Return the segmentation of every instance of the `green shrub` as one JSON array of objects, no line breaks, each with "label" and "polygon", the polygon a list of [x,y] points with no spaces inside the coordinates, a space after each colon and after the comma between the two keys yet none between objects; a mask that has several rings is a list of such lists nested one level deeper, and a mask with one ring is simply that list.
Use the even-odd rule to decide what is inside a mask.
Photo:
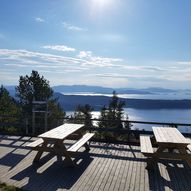
[{"label": "green shrub", "polygon": [[4,183],[0,183],[0,191],[22,191],[22,189],[14,187],[15,186],[11,186]]}]

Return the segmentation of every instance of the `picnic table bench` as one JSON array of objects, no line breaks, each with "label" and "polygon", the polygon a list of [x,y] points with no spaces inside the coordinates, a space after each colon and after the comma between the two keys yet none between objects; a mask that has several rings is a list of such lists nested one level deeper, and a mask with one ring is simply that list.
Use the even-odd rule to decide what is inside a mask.
[{"label": "picnic table bench", "polygon": [[[72,156],[76,154],[79,149],[80,149],[83,145],[88,152],[89,150],[89,146],[87,143],[94,135],[94,133],[86,133],[84,136],[79,130],[84,126],[81,124],[65,124],[60,126],[44,133],[38,136],[38,139],[33,142],[30,143],[26,146],[38,151],[33,161],[34,162],[38,162],[42,156],[43,152],[48,152],[57,156],[57,159],[60,160],[62,159],[62,156],[64,156],[66,161],[68,165],[73,166],[75,165],[72,159]],[[71,147],[67,148],[66,147],[64,143],[64,140],[68,138],[69,136],[73,134],[73,133],[77,134],[80,139],[75,142]]]},{"label": "picnic table bench", "polygon": [[187,139],[182,135],[178,129],[171,127],[152,127],[154,135],[154,137],[153,137],[155,141],[158,146],[154,151],[154,149],[151,142],[151,136],[147,135],[140,135],[140,141],[141,151],[147,158],[148,156],[148,163],[147,168],[153,167],[153,164],[157,162],[159,158],[164,159],[181,160],[185,160],[191,168],[191,156],[189,152],[187,151],[190,150],[191,152],[191,141]]},{"label": "picnic table bench", "polygon": [[140,137],[141,151],[144,155],[151,156],[152,156],[152,155],[154,152],[152,145],[151,140],[149,135],[141,135]]}]

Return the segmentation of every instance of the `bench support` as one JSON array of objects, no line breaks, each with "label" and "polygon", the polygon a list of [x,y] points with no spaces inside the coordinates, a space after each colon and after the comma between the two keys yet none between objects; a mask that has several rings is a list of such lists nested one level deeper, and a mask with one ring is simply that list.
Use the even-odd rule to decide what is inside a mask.
[{"label": "bench support", "polygon": [[94,135],[94,133],[85,133],[87,134],[83,135],[81,139],[79,140],[67,150],[65,146],[63,140],[56,139],[55,141],[51,140],[52,147],[50,144],[49,146],[50,140],[48,139],[38,139],[35,141],[27,145],[29,147],[33,148],[33,150],[37,150],[38,151],[33,161],[34,162],[39,162],[40,159],[43,153],[44,152],[48,152],[57,156],[57,160],[59,161],[63,161],[62,160],[63,155],[65,157],[65,161],[67,164],[67,166],[75,166],[75,164],[71,157],[72,156],[78,153],[77,151],[83,146],[85,147],[86,151],[89,151],[90,149],[88,144],[87,143]]},{"label": "bench support", "polygon": [[42,144],[41,149],[42,150],[38,151],[33,161],[35,164],[35,162],[39,162],[40,159],[44,151],[43,149],[47,147],[48,142],[45,140]]},{"label": "bench support", "polygon": [[[189,166],[190,168],[191,166],[191,154],[188,154],[185,146],[178,146],[175,148],[171,145],[167,146],[167,145],[160,144],[155,153],[153,150],[152,145],[150,139],[151,138],[147,135],[142,135],[140,136],[140,140],[141,152],[142,152],[144,156],[148,157],[147,160],[147,169],[153,169],[154,165],[158,162],[159,158],[162,159],[182,160],[185,160]],[[178,153],[173,152],[174,149],[178,149]],[[187,146],[187,149],[191,149],[191,145]],[[167,152],[164,151],[167,150]]]}]

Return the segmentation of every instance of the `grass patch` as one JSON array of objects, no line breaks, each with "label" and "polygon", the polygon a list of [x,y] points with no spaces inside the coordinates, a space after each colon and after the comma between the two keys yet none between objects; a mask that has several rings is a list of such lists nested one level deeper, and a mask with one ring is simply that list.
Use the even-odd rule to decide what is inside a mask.
[{"label": "grass patch", "polygon": [[14,187],[14,186],[7,185],[6,183],[1,183],[0,181],[0,191],[24,191],[22,189]]}]

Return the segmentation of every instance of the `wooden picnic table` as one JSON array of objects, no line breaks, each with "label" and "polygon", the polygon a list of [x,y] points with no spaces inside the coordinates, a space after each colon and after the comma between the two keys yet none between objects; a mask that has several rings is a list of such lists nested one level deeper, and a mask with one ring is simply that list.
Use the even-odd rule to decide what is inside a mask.
[{"label": "wooden picnic table", "polygon": [[189,148],[190,140],[186,139],[177,128],[169,127],[152,127],[154,135],[154,140],[158,146],[158,147],[155,152],[152,146],[150,139],[150,137],[143,135],[145,136],[140,136],[141,148],[141,152],[146,156],[150,157],[150,160],[148,162],[148,167],[152,167],[154,163],[156,163],[160,158],[165,159],[174,159],[185,160],[191,168],[191,156],[189,152],[188,153]]},{"label": "wooden picnic table", "polygon": [[[73,154],[76,154],[80,147],[85,146],[86,150],[89,150],[89,146],[86,142],[95,134],[93,133],[87,133],[83,136],[80,130],[83,126],[83,124],[67,124],[67,123],[39,135],[37,140],[27,145],[29,147],[33,148],[33,149],[38,151],[33,161],[34,162],[38,162],[42,156],[43,152],[49,152],[54,155],[56,155],[58,160],[62,160],[62,156],[65,156],[65,161],[69,164],[67,165],[73,166],[75,165],[72,159]],[[71,147],[67,148],[64,142],[64,140],[68,138],[69,136],[73,134],[73,133],[77,134],[79,138]]]}]

